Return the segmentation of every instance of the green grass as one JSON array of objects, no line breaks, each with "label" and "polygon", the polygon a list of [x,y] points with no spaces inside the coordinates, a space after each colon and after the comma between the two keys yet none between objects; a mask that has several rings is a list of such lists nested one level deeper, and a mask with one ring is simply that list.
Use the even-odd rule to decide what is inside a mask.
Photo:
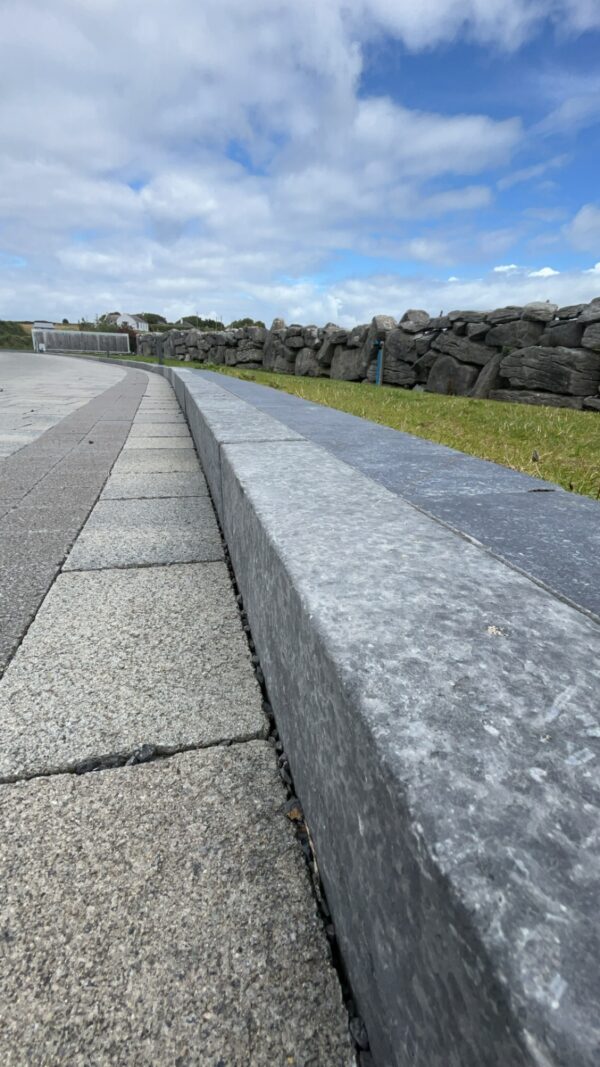
[{"label": "green grass", "polygon": [[262,371],[166,360],[169,365],[209,369],[283,390],[308,400],[328,406],[446,445],[464,452],[546,480],[583,495],[600,499],[600,413],[445,396],[390,387],[291,376]]},{"label": "green grass", "polygon": [[32,350],[31,334],[24,329],[19,322],[6,320],[0,320],[0,349]]}]

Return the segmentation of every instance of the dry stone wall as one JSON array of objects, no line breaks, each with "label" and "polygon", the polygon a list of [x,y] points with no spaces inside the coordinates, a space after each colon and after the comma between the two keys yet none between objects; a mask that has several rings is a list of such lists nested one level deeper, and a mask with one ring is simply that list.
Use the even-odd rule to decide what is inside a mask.
[{"label": "dry stone wall", "polygon": [[446,394],[600,411],[600,297],[589,303],[562,307],[538,301],[521,307],[511,306],[490,311],[454,311],[434,319],[422,310],[408,310],[399,321],[390,316],[376,315],[370,324],[344,329],[331,323],[324,327],[288,325],[276,318],[270,330],[254,326],[208,333],[194,329],[138,334],[138,351],[143,355],[211,364],[270,370],[281,373],[359,382],[376,381],[377,342],[383,342],[383,384]]}]

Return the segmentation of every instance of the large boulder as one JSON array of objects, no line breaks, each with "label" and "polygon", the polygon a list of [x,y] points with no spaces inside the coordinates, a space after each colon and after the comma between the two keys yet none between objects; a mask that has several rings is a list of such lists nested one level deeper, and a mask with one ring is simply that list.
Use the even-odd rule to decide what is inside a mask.
[{"label": "large boulder", "polygon": [[600,396],[592,396],[584,398],[583,403],[583,408],[589,410],[597,411],[600,412]]},{"label": "large boulder", "polygon": [[490,328],[488,323],[485,321],[480,321],[476,322],[471,322],[466,324],[466,336],[473,341],[483,341],[487,334]]},{"label": "large boulder", "polygon": [[366,376],[367,369],[363,349],[354,348],[350,349],[339,344],[335,349],[330,368],[329,377],[336,380],[357,381],[363,380]]},{"label": "large boulder", "polygon": [[327,372],[318,362],[317,354],[313,347],[304,347],[298,351],[296,358],[294,371],[297,376],[321,377],[326,376]]},{"label": "large boulder", "polygon": [[575,318],[583,312],[588,305],[582,303],[581,304],[571,305],[558,308],[556,315],[557,318],[563,320]]},{"label": "large boulder", "polygon": [[442,353],[448,355],[461,362],[484,366],[490,359],[492,355],[490,348],[472,341],[465,337],[458,336],[452,332],[447,332],[439,335],[433,342],[431,347]]},{"label": "large boulder", "polygon": [[459,361],[448,355],[441,355],[434,363],[427,379],[426,390],[447,395],[467,395],[474,385],[478,375],[477,368]]},{"label": "large boulder", "polygon": [[241,342],[234,348],[228,348],[225,361],[227,365],[245,365],[249,363],[262,365],[263,353],[263,347],[257,349],[249,339]]},{"label": "large boulder", "polygon": [[464,323],[472,323],[479,322],[484,317],[484,313],[477,311],[463,311],[459,310],[457,311],[452,311],[448,313],[448,318],[451,323],[459,322]]},{"label": "large boulder", "polygon": [[485,339],[486,345],[502,348],[503,346],[522,348],[537,344],[544,331],[543,323],[521,319],[497,325],[489,329]]},{"label": "large boulder", "polygon": [[558,309],[557,305],[549,302],[532,302],[524,306],[521,317],[525,320],[536,322],[547,323],[552,321],[555,317]]},{"label": "large boulder", "polygon": [[271,332],[285,330],[286,326],[285,321],[281,318],[275,318],[272,323],[271,328]]},{"label": "large boulder", "polygon": [[580,347],[582,342],[582,337],[584,329],[584,325],[574,319],[555,322],[548,324],[546,328],[538,340],[538,344],[545,346]]},{"label": "large boulder", "polygon": [[[581,342],[582,346],[593,351],[600,352],[600,322],[588,324],[583,333]],[[579,325],[579,323],[575,323],[574,325]]]},{"label": "large boulder", "polygon": [[368,331],[368,325],[358,325],[349,332],[346,344],[350,348],[356,348],[360,347],[364,344]]},{"label": "large boulder", "polygon": [[404,330],[409,333],[416,333],[420,332],[427,327],[430,320],[427,311],[416,309],[410,309],[405,312],[400,321]]},{"label": "large boulder", "polygon": [[581,409],[584,403],[583,398],[556,394],[548,392],[535,392],[502,389],[491,391],[489,395],[490,399],[506,402],[523,403],[534,405]]},{"label": "large boulder", "polygon": [[517,350],[505,356],[500,365],[501,373],[514,388],[568,395],[583,396],[591,394],[596,390],[600,381],[600,354],[582,349],[575,349],[564,347],[537,346]]},{"label": "large boulder", "polygon": [[583,323],[592,323],[600,321],[600,298],[595,298],[583,310],[578,317],[578,320]]},{"label": "large boulder", "polygon": [[289,348],[284,344],[280,342],[277,349],[274,362],[273,369],[276,373],[289,374],[293,375],[295,372],[295,363],[298,350]]},{"label": "large boulder", "polygon": [[521,318],[522,308],[517,306],[508,306],[503,308],[499,308],[487,313],[485,316],[489,324],[494,325],[507,322]]},{"label": "large boulder", "polygon": [[470,394],[472,398],[484,399],[489,397],[491,391],[496,389],[501,379],[500,370],[500,364],[503,357],[501,353],[496,353],[488,363],[482,368],[472,389]]}]

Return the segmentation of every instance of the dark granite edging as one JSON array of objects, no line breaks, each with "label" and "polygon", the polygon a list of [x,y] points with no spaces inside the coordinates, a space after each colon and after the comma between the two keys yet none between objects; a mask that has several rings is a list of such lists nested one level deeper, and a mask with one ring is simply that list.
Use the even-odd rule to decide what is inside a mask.
[{"label": "dark granite edging", "polygon": [[144,373],[128,369],[121,381],[101,392],[30,443],[3,460],[0,475],[0,495],[11,502],[0,519],[0,613],[2,621],[0,643],[0,674],[5,670],[59,571],[71,547],[88,517],[125,442],[147,383]]},{"label": "dark granite edging", "polygon": [[[207,469],[280,729],[312,833],[342,950],[368,1028],[376,1063],[416,1067],[516,1067],[546,1064],[585,1067],[595,1062],[597,1036],[591,1003],[598,988],[589,891],[592,857],[587,843],[597,811],[589,763],[596,740],[599,633],[593,622],[392,494],[302,439],[244,440],[244,401],[225,401],[192,371],[156,367],[172,384],[190,424],[202,460],[210,436],[219,461]],[[236,441],[219,440],[218,406],[236,423]]]}]

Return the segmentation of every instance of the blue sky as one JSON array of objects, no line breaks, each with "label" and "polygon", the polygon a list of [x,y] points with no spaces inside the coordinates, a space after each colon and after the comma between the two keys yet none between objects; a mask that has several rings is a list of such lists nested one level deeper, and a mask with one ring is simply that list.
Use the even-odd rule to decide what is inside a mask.
[{"label": "blue sky", "polygon": [[327,0],[169,0],[54,0],[4,0],[0,107],[0,317],[92,317],[108,310],[157,311],[173,318],[192,312],[228,320],[239,316],[350,324],[417,306],[434,313],[459,307],[485,308],[537,298],[569,303],[600,295],[600,0]]}]

